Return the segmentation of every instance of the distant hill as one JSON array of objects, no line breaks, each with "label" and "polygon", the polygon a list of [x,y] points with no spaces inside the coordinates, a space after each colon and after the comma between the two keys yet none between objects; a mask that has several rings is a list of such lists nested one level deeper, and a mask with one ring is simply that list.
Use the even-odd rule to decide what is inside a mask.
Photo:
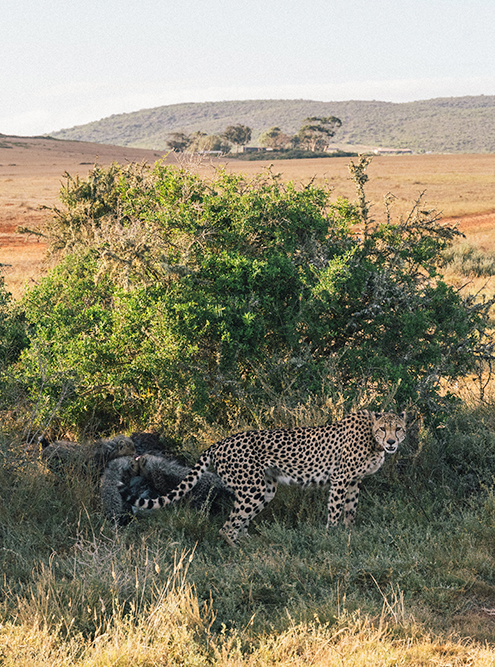
[{"label": "distant hill", "polygon": [[373,101],[324,102],[305,100],[254,100],[176,104],[111,116],[101,120],[52,133],[51,136],[61,139],[85,141],[159,150],[166,149],[167,133],[175,131],[189,133],[200,130],[209,134],[220,133],[229,125],[239,123],[247,125],[254,130],[251,143],[255,145],[260,134],[271,127],[278,126],[288,134],[295,134],[307,116],[338,116],[342,121],[342,127],[333,139],[342,148],[350,144],[405,149],[411,149],[417,153],[431,152],[458,153],[495,153],[495,96],[482,96],[441,98],[405,103]]}]

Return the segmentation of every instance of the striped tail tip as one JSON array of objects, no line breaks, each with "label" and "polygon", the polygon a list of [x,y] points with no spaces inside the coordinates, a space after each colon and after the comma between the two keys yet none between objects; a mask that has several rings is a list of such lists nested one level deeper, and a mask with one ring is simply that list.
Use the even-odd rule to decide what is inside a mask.
[{"label": "striped tail tip", "polygon": [[146,499],[140,498],[136,499],[133,505],[140,509],[152,510],[161,508],[168,504],[165,497],[161,496],[154,499]]}]

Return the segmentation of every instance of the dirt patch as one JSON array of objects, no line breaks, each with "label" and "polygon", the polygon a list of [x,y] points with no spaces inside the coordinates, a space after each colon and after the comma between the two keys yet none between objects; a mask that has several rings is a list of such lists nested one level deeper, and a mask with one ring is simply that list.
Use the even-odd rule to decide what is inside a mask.
[{"label": "dirt patch", "polygon": [[447,218],[443,218],[443,222],[457,223],[461,232],[480,231],[486,229],[495,229],[495,211],[489,211],[484,213]]}]

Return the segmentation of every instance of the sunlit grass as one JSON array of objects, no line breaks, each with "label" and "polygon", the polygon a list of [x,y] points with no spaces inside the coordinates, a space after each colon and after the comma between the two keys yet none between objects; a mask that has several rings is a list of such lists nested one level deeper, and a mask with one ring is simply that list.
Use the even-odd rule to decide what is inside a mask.
[{"label": "sunlit grass", "polygon": [[44,273],[44,263],[46,252],[46,245],[37,243],[18,243],[15,245],[8,245],[2,246],[0,241],[0,264],[2,264],[1,271],[9,290],[15,299],[19,299],[24,293],[27,286],[32,286],[37,279]]}]

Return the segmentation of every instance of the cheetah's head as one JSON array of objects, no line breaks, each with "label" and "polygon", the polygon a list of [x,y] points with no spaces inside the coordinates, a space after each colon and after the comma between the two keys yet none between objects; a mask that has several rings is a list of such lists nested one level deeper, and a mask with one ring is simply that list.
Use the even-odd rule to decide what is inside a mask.
[{"label": "cheetah's head", "polygon": [[113,457],[132,456],[135,454],[135,447],[133,442],[130,438],[124,435],[120,434],[114,438],[109,442],[114,446]]},{"label": "cheetah's head", "polygon": [[155,455],[146,453],[136,457],[140,474],[145,477],[150,474],[160,461],[164,459]]},{"label": "cheetah's head", "polygon": [[395,452],[398,446],[404,439],[406,435],[406,413],[403,412],[398,415],[394,413],[371,413],[372,421],[372,429],[373,435],[380,449],[390,454]]}]

